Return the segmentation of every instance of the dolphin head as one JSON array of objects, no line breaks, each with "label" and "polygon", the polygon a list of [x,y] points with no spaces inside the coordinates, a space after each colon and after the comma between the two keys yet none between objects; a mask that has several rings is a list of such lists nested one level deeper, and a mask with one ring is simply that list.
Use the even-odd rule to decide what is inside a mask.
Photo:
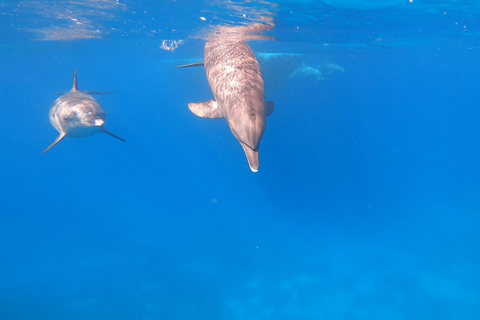
[{"label": "dolphin head", "polygon": [[106,116],[105,112],[95,99],[85,93],[79,92],[66,95],[60,98],[61,100],[56,103],[56,107],[52,111],[51,117],[56,117],[61,130],[71,137],[87,137],[92,135],[101,131],[105,123]]},{"label": "dolphin head", "polygon": [[81,109],[76,114],[77,120],[76,118],[77,123],[85,127],[101,127],[105,124],[106,114],[104,110],[99,106],[88,106]]},{"label": "dolphin head", "polygon": [[229,110],[228,111],[227,119],[232,132],[239,141],[248,147],[253,150],[258,150],[262,138],[266,128],[265,103],[265,99],[259,98],[261,99],[248,99],[244,101],[240,101],[238,106]]}]

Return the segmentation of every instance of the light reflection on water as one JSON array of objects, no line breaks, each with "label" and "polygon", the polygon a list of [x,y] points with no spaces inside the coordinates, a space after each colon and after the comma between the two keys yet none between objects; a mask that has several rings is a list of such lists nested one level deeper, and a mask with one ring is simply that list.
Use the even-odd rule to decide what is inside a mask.
[{"label": "light reflection on water", "polygon": [[[122,38],[136,39],[154,38],[162,50],[173,51],[187,39],[202,39],[207,40],[219,31],[218,27],[242,27],[255,26],[256,31],[265,32],[275,27],[268,35],[288,45],[326,44],[339,47],[365,50],[398,47],[437,46],[444,41],[466,41],[465,46],[475,48],[471,40],[480,34],[480,28],[475,20],[480,11],[480,5],[453,0],[436,3],[397,0],[387,1],[361,1],[325,0],[320,1],[302,0],[288,0],[266,1],[259,0],[239,1],[214,0],[190,1],[168,0],[154,2],[145,0],[98,0],[94,1],[80,0],[45,0],[4,2],[0,4],[0,16],[2,20],[0,35],[2,42],[15,42],[19,40],[56,41],[67,41],[81,39]],[[255,37],[249,30],[243,30],[241,34],[251,34],[250,40],[263,39]]]}]

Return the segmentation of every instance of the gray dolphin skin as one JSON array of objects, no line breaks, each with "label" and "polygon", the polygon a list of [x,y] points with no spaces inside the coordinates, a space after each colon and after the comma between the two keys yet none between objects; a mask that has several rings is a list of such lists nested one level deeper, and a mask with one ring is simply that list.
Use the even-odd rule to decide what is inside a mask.
[{"label": "gray dolphin skin", "polygon": [[74,69],[74,75],[73,88],[67,93],[58,98],[54,103],[50,110],[50,122],[55,129],[59,132],[58,138],[47,148],[42,152],[42,156],[66,137],[81,138],[91,136],[98,133],[104,133],[124,142],[125,140],[110,132],[104,127],[106,117],[106,113],[100,105],[90,94],[103,94],[100,92],[84,92],[78,89],[77,82],[77,71]]},{"label": "gray dolphin skin", "polygon": [[257,172],[260,166],[259,155],[260,143],[265,131],[267,116],[273,113],[274,105],[272,101],[267,102],[265,96],[265,89],[263,77],[258,61],[248,44],[244,41],[218,38],[207,42],[204,51],[204,63],[197,63],[178,67],[184,67],[204,65],[208,81],[214,96],[215,100],[210,100],[200,103],[189,103],[188,107],[196,116],[213,119],[225,117],[232,132],[243,148],[247,158],[251,171]]}]

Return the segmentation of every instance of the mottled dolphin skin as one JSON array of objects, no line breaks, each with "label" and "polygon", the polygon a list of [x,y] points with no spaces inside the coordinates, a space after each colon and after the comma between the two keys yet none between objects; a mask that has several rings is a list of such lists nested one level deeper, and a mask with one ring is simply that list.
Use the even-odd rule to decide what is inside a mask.
[{"label": "mottled dolphin skin", "polygon": [[59,133],[58,138],[47,148],[42,152],[42,156],[67,136],[77,138],[88,137],[100,132],[105,133],[121,141],[126,141],[104,128],[106,116],[106,113],[100,105],[90,94],[102,94],[99,92],[84,92],[78,89],[77,82],[77,71],[74,69],[74,75],[73,88],[67,93],[58,98],[54,103],[50,110],[50,121],[52,125]]},{"label": "mottled dolphin skin", "polygon": [[[221,38],[208,41],[205,46],[204,57],[204,65],[208,81],[215,99],[200,103],[189,103],[188,107],[196,115],[203,118],[226,118],[232,132],[244,149],[250,168],[253,172],[257,172],[260,166],[259,155],[260,143],[266,128],[266,119],[273,111],[274,106],[272,101],[266,102],[263,76],[258,62],[253,52],[246,42]],[[202,65],[198,63],[179,67]]]}]

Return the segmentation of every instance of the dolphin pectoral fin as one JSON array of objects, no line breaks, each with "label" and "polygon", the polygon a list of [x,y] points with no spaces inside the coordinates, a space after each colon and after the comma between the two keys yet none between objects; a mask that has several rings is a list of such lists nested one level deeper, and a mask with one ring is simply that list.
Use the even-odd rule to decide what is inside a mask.
[{"label": "dolphin pectoral fin", "polygon": [[246,155],[250,168],[252,172],[258,172],[259,166],[260,166],[259,155],[259,150],[253,150],[243,143],[241,143],[242,146]]},{"label": "dolphin pectoral fin", "polygon": [[198,117],[205,118],[213,119],[224,118],[223,111],[216,102],[217,101],[211,100],[210,100],[200,103],[189,103],[188,106],[191,112],[198,116]]},{"label": "dolphin pectoral fin", "polygon": [[51,149],[62,140],[66,137],[66,133],[61,133],[63,134],[60,134],[58,138],[48,147],[43,151],[41,155],[43,155]]},{"label": "dolphin pectoral fin", "polygon": [[270,116],[273,113],[274,109],[274,102],[272,101],[267,101],[265,105],[265,112],[266,116]]},{"label": "dolphin pectoral fin", "polygon": [[102,132],[115,138],[123,142],[125,142],[125,140],[109,131],[103,127],[102,128]]},{"label": "dolphin pectoral fin", "polygon": [[199,62],[195,63],[189,64],[177,66],[177,68],[181,68],[192,67],[202,66],[202,67],[204,66],[204,62]]}]

